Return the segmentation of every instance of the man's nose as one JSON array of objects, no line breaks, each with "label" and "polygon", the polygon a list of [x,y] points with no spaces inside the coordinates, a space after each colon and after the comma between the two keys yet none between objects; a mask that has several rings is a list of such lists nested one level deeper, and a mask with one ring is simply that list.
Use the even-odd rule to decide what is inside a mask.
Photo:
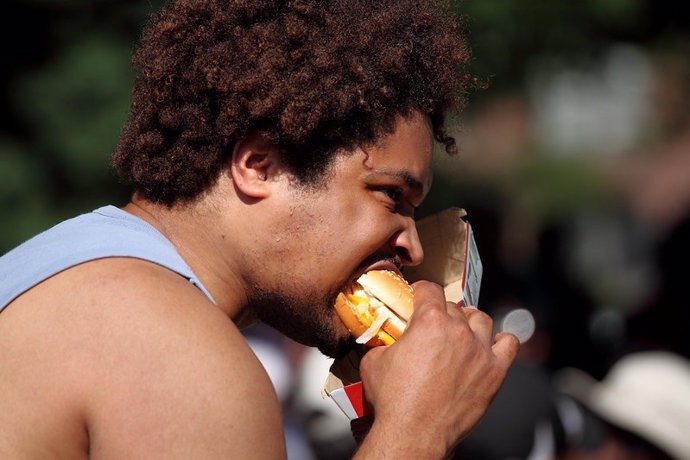
[{"label": "man's nose", "polygon": [[397,233],[394,239],[395,249],[396,254],[402,263],[403,265],[412,266],[419,265],[422,261],[424,257],[424,254],[415,223],[414,219],[410,217],[406,219],[405,228],[398,233]]}]

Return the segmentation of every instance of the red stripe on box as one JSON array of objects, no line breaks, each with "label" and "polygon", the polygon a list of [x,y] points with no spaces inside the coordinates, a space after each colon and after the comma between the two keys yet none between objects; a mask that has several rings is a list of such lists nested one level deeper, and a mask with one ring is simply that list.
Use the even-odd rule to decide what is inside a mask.
[{"label": "red stripe on box", "polygon": [[366,406],[364,397],[363,386],[362,382],[358,382],[353,384],[345,386],[344,389],[358,417],[364,416],[366,412]]}]

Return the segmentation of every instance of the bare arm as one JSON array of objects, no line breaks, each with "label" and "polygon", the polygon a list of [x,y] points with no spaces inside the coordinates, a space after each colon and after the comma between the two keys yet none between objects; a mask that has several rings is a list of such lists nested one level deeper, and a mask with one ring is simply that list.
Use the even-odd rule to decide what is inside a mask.
[{"label": "bare arm", "polygon": [[[233,323],[183,278],[161,267],[130,259],[110,259],[85,264],[53,277],[25,295],[3,315],[4,346],[12,360],[6,364],[8,378],[0,385],[5,395],[17,395],[10,398],[13,442],[10,447],[14,452],[66,452],[62,458],[82,458],[67,452],[80,452],[94,459],[125,458],[167,459],[284,458],[285,454],[280,407],[267,375]],[[36,454],[21,458],[44,458],[53,454]]]},{"label": "bare arm", "polygon": [[162,273],[158,290],[150,282],[145,286],[139,286],[135,294],[122,300],[130,303],[124,311],[141,312],[132,318],[110,318],[105,354],[96,353],[93,358],[102,364],[94,374],[95,384],[101,391],[95,393],[88,422],[91,435],[92,458],[140,458],[155,459],[196,458],[200,459],[233,458],[279,458],[285,456],[279,404],[267,375],[232,322],[211,304],[192,286],[174,284],[176,274]]},{"label": "bare arm", "polygon": [[374,424],[357,453],[355,458],[445,458],[453,448],[477,424],[500,387],[519,347],[518,339],[508,334],[499,334],[494,342],[491,319],[484,313],[473,308],[461,309],[454,305],[447,305],[440,287],[431,283],[421,282],[415,284],[415,311],[405,335],[393,346],[371,350],[362,360],[361,371],[366,393],[375,410]]}]

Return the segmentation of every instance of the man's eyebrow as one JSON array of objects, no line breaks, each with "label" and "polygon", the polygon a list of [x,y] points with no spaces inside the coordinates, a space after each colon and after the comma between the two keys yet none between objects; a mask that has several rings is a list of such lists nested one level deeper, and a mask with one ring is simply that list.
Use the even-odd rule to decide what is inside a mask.
[{"label": "man's eyebrow", "polygon": [[404,170],[381,168],[375,168],[366,176],[378,176],[382,175],[396,178],[402,180],[406,185],[409,188],[417,194],[422,194],[424,190],[424,184],[413,176],[408,170]]}]

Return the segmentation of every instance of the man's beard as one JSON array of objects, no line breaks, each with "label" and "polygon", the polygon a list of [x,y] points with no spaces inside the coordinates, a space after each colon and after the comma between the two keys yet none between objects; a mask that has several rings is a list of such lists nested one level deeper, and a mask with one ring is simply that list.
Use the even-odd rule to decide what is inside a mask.
[{"label": "man's beard", "polygon": [[322,295],[312,291],[303,290],[299,295],[292,295],[284,292],[280,293],[255,285],[250,288],[250,296],[247,307],[254,312],[259,320],[299,343],[309,346],[315,346],[325,355],[336,358],[346,355],[356,342],[349,335],[345,337],[340,336],[333,322],[334,316],[333,305],[338,294],[338,291]]}]

